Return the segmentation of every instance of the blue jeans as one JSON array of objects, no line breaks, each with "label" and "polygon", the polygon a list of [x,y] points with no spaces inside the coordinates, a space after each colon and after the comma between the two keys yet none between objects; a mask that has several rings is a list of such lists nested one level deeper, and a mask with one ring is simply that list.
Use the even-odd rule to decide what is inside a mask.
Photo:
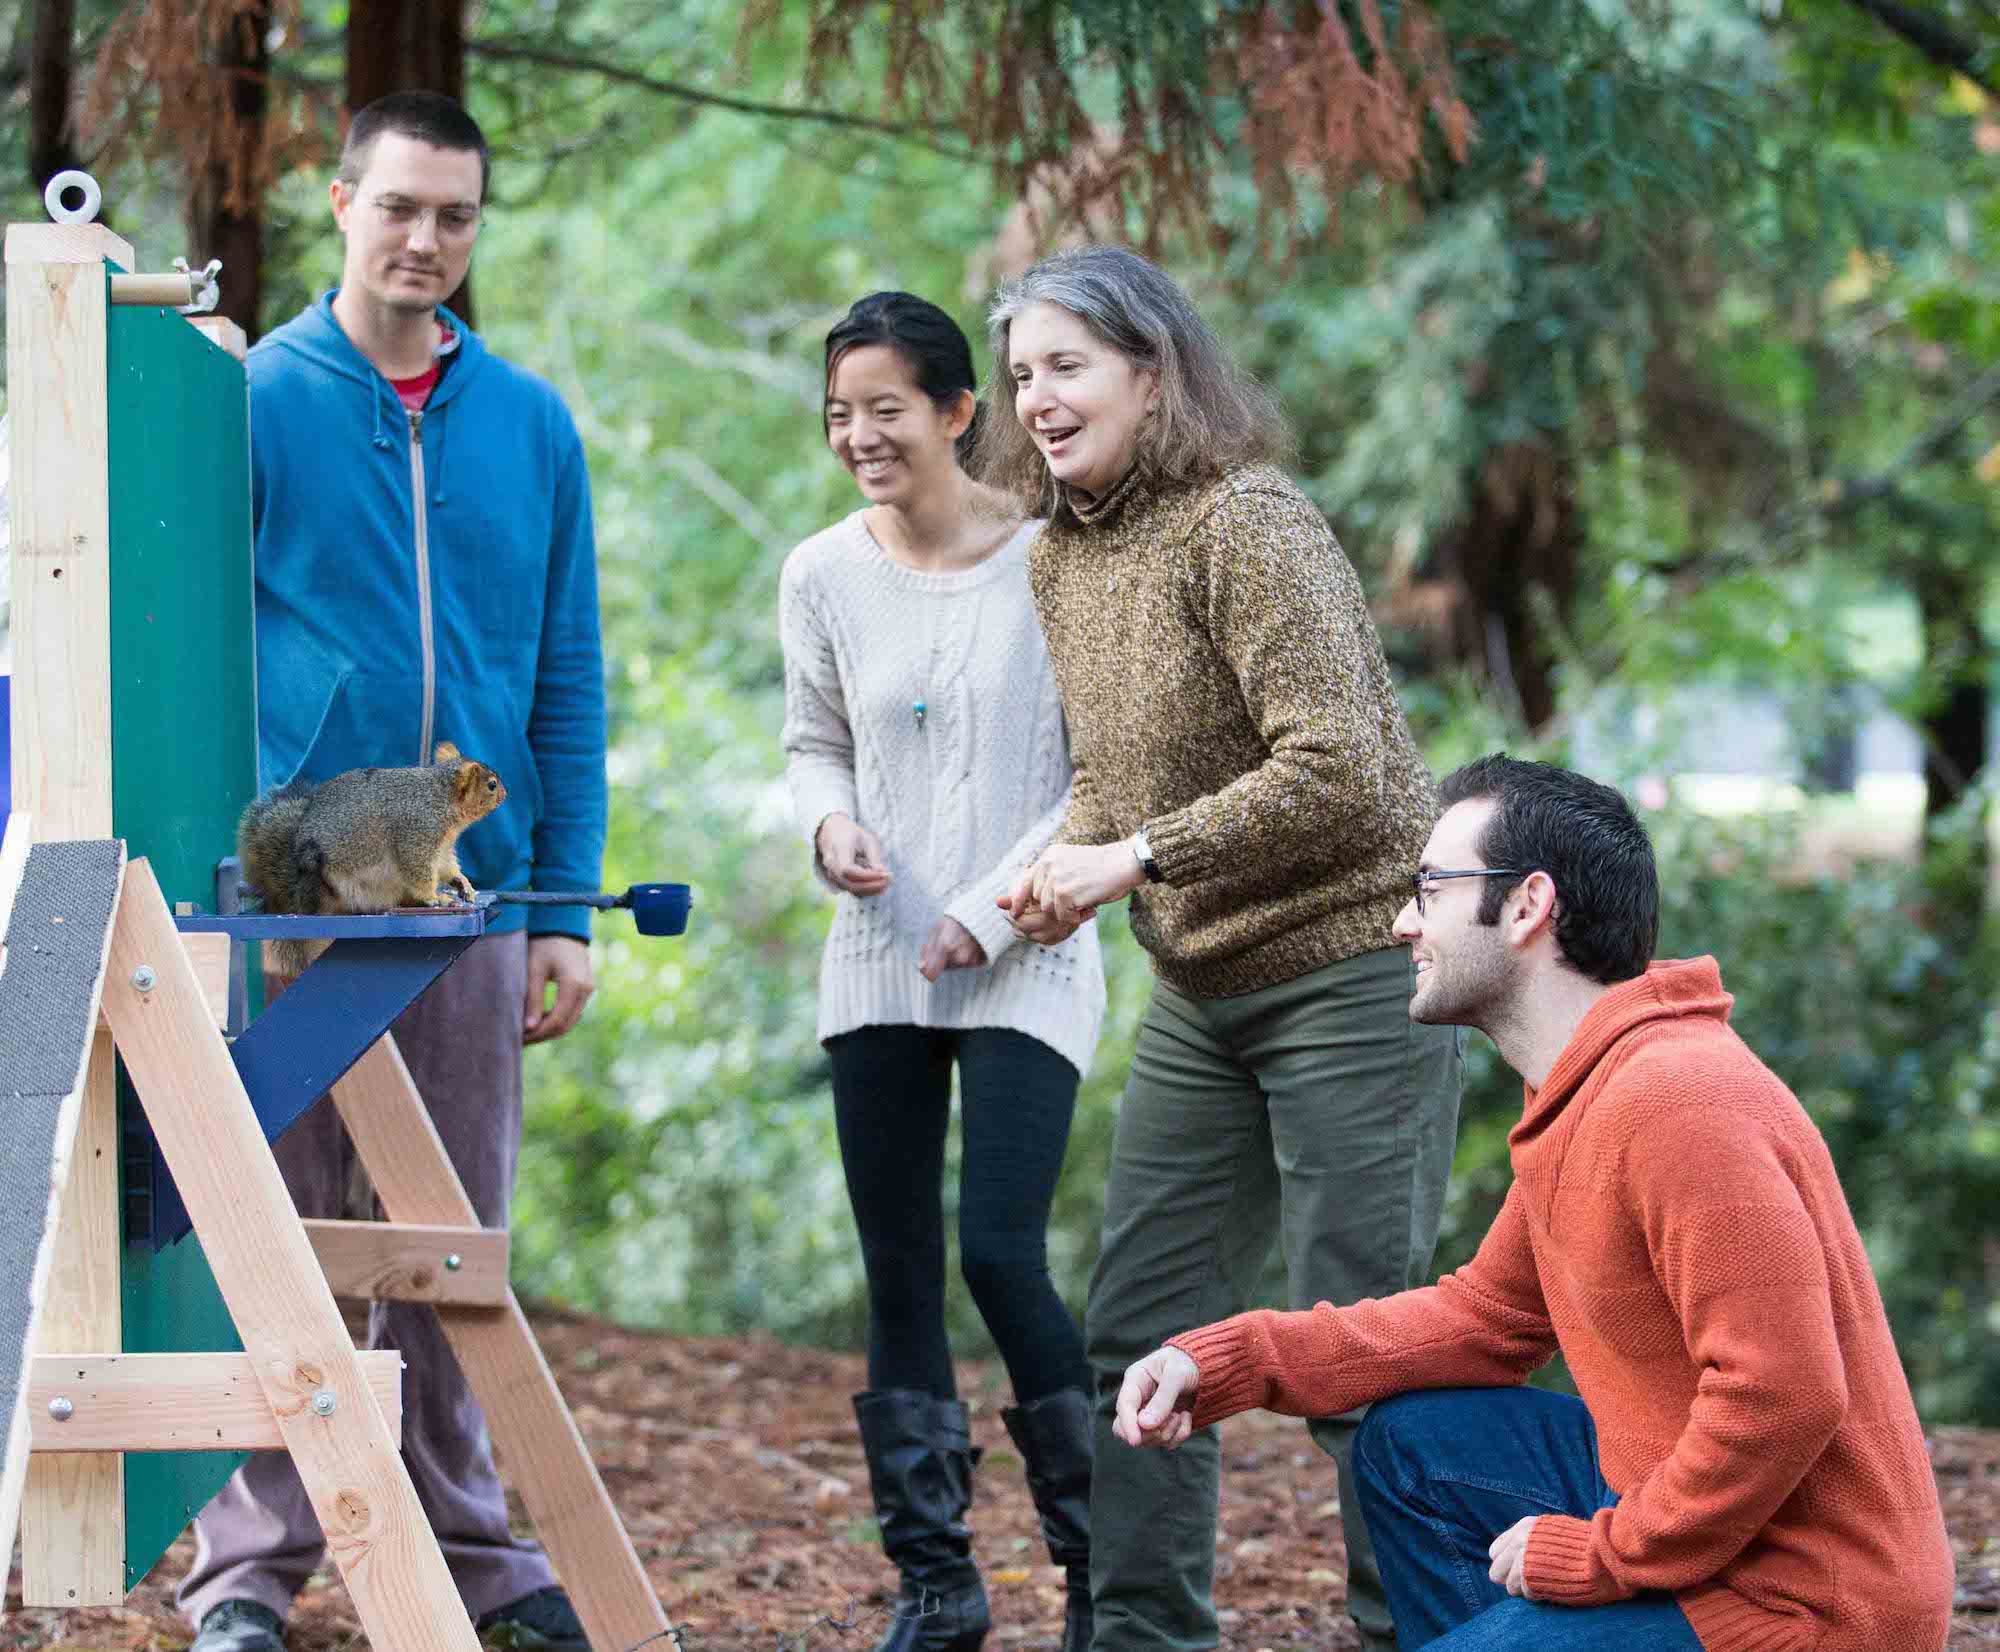
[{"label": "blue jeans", "polygon": [[1581,1401],[1566,1396],[1520,1388],[1413,1391],[1376,1404],[1362,1423],[1354,1448],[1354,1471],[1361,1512],[1375,1547],[1401,1652],[1684,1652],[1701,1652],[1700,1643],[1673,1597],[1654,1592],[1606,1605],[1575,1607],[1510,1597],[1489,1575],[1492,1540],[1525,1516],[1558,1513],[1586,1519],[1619,1500],[1600,1475],[1594,1425]]}]

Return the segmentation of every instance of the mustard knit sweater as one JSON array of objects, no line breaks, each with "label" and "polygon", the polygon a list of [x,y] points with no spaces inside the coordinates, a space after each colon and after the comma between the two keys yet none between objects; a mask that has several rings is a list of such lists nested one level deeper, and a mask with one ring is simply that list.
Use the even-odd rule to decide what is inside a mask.
[{"label": "mustard knit sweater", "polygon": [[1058,842],[1113,843],[1143,826],[1165,882],[1142,886],[1132,897],[1132,927],[1166,983],[1197,998],[1249,993],[1392,943],[1391,929],[1436,814],[1435,788],[1407,728],[1357,577],[1318,509],[1276,468],[1255,465],[1205,485],[1159,490],[1137,470],[1088,508],[1065,503],[1030,550],[1031,585],[1069,723],[1076,780]]}]

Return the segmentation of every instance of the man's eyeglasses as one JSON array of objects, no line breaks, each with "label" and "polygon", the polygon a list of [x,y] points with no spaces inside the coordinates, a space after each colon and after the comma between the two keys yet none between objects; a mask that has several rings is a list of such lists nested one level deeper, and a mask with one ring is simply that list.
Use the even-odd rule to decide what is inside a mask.
[{"label": "man's eyeglasses", "polygon": [[1412,884],[1418,916],[1425,915],[1427,898],[1436,892],[1434,885],[1447,879],[1480,878],[1494,876],[1523,877],[1529,875],[1526,871],[1507,868],[1481,868],[1462,870],[1424,870],[1412,875]]},{"label": "man's eyeglasses", "polygon": [[478,208],[456,205],[432,208],[398,196],[375,197],[370,204],[383,225],[400,230],[414,229],[426,216],[434,216],[439,239],[460,240],[470,237],[479,227],[482,215]]}]

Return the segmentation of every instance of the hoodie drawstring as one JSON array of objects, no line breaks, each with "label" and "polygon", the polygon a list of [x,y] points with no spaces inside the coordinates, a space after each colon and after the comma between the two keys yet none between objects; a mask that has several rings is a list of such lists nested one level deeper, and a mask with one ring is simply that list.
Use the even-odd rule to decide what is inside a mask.
[{"label": "hoodie drawstring", "polygon": [[435,425],[437,432],[437,439],[431,490],[431,500],[434,505],[441,506],[445,503],[445,456],[452,421],[444,416],[446,409],[440,405],[428,415],[426,422]]}]

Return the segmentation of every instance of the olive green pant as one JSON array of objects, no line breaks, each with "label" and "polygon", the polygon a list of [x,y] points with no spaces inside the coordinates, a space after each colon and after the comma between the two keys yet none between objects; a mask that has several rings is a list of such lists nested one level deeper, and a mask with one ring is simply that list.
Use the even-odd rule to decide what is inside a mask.
[{"label": "olive green pant", "polygon": [[[1220,1465],[1216,1430],[1204,1430],[1175,1452],[1127,1448],[1110,1433],[1115,1400],[1126,1367],[1177,1333],[1235,1314],[1250,1305],[1275,1237],[1280,1240],[1292,1307],[1387,1295],[1424,1282],[1432,1257],[1454,1145],[1460,1088],[1460,1041],[1456,1029],[1416,1026],[1407,1019],[1413,968],[1405,948],[1363,954],[1253,994],[1195,1000],[1160,983],[1140,1030],[1116,1131],[1099,1260],[1089,1289],[1085,1336],[1098,1402],[1091,1509],[1095,1652],[1195,1652],[1220,1644],[1212,1597]],[[1352,1487],[1349,1454],[1361,1411],[1310,1421],[1311,1436],[1336,1462],[1349,1564],[1349,1607],[1366,1647],[1393,1647],[1387,1609]]]}]

